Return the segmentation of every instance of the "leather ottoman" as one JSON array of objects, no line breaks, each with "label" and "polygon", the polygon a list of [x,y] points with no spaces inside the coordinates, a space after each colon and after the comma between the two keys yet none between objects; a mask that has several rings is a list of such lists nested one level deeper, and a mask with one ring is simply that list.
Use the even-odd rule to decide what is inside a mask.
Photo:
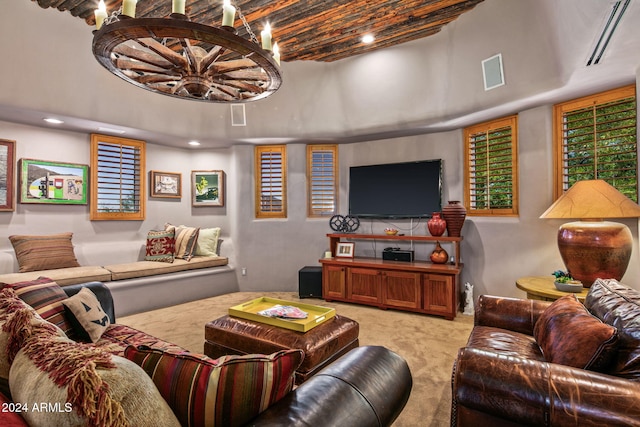
[{"label": "leather ottoman", "polygon": [[358,346],[359,324],[354,320],[338,315],[322,324],[304,333],[227,315],[205,324],[205,334],[204,353],[208,356],[214,358],[229,354],[269,354],[286,349],[300,349],[304,351],[305,357],[296,374],[295,384],[300,384],[320,370],[350,350]]}]

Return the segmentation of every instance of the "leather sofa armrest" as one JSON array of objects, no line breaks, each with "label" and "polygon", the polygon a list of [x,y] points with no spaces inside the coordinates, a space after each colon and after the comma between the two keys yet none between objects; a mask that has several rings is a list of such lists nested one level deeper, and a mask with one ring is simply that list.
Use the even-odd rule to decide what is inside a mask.
[{"label": "leather sofa armrest", "polygon": [[248,426],[297,427],[320,426],[377,426],[390,426],[404,408],[409,397],[412,386],[412,377],[406,361],[394,352],[379,346],[365,346],[354,349],[312,377],[249,423]]},{"label": "leather sofa armrest", "polygon": [[103,310],[109,317],[112,324],[116,323],[114,303],[110,290],[104,283],[95,281],[81,284],[68,285],[61,287],[69,297],[76,294],[84,287],[89,288],[96,296]]},{"label": "leather sofa armrest", "polygon": [[533,336],[533,330],[536,322],[542,313],[552,302],[546,301],[501,297],[486,295],[481,295],[475,307],[475,314],[474,321],[475,325],[484,326],[489,326],[518,332]]},{"label": "leather sofa armrest", "polygon": [[[562,365],[520,358],[473,348],[462,348],[455,363],[452,381],[453,393],[452,417],[456,418],[459,408],[467,408],[524,425],[601,426],[640,426],[640,383],[608,375]],[[456,419],[456,425],[466,425],[469,420]]]}]

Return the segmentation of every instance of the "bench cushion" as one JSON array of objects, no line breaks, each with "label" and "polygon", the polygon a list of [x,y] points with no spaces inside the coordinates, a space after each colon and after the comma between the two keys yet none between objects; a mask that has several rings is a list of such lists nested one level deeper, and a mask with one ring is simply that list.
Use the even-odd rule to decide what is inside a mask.
[{"label": "bench cushion", "polygon": [[176,258],[173,263],[163,263],[151,261],[140,261],[131,263],[108,265],[103,267],[111,272],[111,280],[118,280],[135,278],[195,269],[227,265],[229,259],[225,257],[194,257],[189,261]]},{"label": "bench cushion", "polygon": [[57,269],[36,271],[21,273],[14,273],[0,274],[0,283],[12,283],[35,280],[41,277],[47,277],[55,281],[61,286],[97,281],[106,282],[111,280],[111,272],[102,267],[96,266],[82,266],[78,267],[72,267]]}]

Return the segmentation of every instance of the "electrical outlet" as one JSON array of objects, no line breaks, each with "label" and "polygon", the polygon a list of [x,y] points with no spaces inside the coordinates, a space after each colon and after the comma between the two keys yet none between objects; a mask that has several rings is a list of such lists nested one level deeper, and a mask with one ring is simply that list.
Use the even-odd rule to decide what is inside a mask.
[{"label": "electrical outlet", "polygon": [[241,274],[242,276],[246,276],[247,274],[247,268],[244,268],[244,266],[241,270]]}]

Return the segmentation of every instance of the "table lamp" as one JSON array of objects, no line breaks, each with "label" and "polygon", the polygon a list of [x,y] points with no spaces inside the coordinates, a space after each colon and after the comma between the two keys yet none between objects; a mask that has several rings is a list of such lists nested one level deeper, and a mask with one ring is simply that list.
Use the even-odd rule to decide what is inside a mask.
[{"label": "table lamp", "polygon": [[559,229],[557,237],[558,247],[564,263],[569,273],[573,278],[582,282],[585,288],[589,288],[597,278],[613,279],[620,280],[626,271],[631,256],[633,239],[631,232],[626,225],[604,220],[612,218],[640,218],[640,206],[603,180],[585,180],[577,182],[559,198],[542,214],[539,218],[572,218],[581,220],[563,224]]}]

